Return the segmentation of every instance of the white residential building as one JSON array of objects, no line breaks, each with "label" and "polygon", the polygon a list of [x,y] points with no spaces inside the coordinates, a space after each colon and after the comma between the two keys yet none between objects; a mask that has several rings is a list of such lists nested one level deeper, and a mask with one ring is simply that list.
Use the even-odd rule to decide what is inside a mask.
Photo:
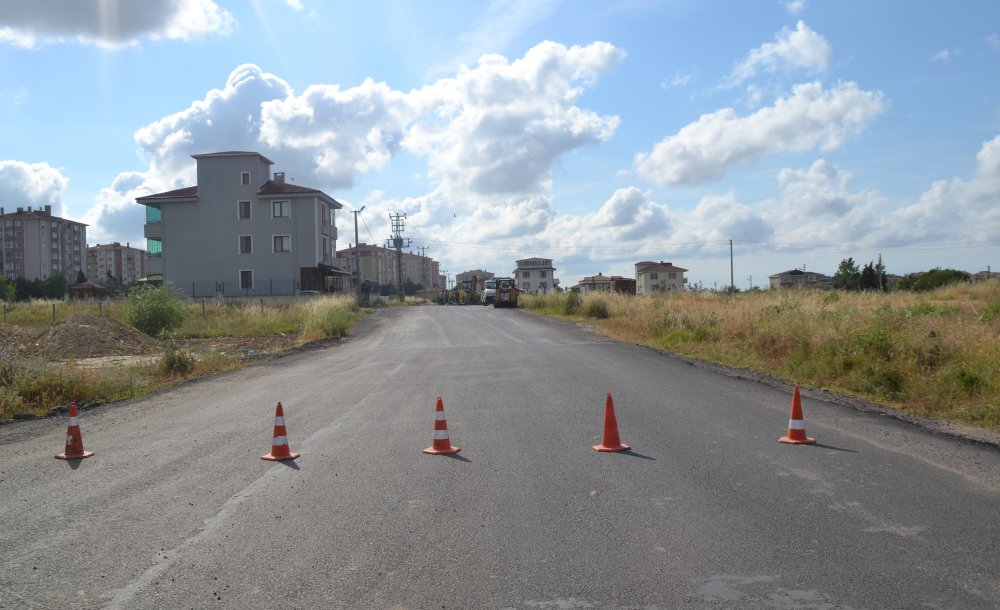
[{"label": "white residential building", "polygon": [[517,266],[513,273],[516,285],[519,291],[530,293],[546,293],[558,285],[558,281],[555,277],[555,269],[552,259],[540,258],[528,258],[515,261]]},{"label": "white residential building", "polygon": [[635,264],[636,282],[636,293],[645,295],[658,293],[684,290],[687,280],[683,275],[688,270],[676,266],[669,262],[643,261]]}]

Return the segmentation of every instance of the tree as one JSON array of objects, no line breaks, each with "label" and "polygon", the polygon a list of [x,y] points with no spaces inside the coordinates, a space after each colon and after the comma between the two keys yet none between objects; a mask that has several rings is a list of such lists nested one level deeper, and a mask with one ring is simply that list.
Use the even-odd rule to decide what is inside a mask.
[{"label": "tree", "polygon": [[833,278],[833,287],[848,290],[859,290],[861,287],[861,282],[862,274],[852,257],[840,261],[838,269]]},{"label": "tree", "polygon": [[188,315],[187,303],[183,297],[177,293],[168,281],[159,287],[147,286],[136,288],[129,292],[124,317],[126,321],[145,334],[155,337],[182,326]]},{"label": "tree", "polygon": [[39,280],[32,281],[28,280],[22,276],[15,279],[16,300],[21,301],[27,301],[31,299],[35,299],[42,298],[42,293]]},{"label": "tree", "polygon": [[16,296],[16,285],[5,277],[0,277],[0,301],[6,301],[10,302],[15,300]]},{"label": "tree", "polygon": [[85,275],[82,270],[79,270],[77,276],[76,281],[75,283],[79,284],[87,281],[87,279]]},{"label": "tree", "polygon": [[68,283],[61,272],[56,272],[41,282],[40,289],[43,297],[50,299],[64,299],[68,288]]},{"label": "tree", "polygon": [[919,291],[932,290],[952,283],[969,281],[971,277],[968,273],[960,270],[936,268],[921,274],[914,273],[907,276],[896,285],[897,289]]}]

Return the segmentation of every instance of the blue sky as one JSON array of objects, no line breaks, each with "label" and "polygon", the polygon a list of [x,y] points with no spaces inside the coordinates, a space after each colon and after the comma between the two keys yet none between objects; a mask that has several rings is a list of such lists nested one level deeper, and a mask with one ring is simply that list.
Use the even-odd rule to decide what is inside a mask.
[{"label": "blue sky", "polygon": [[[507,274],[518,257],[553,257],[563,287],[597,273],[632,276],[635,261],[664,260],[688,269],[690,282],[710,287],[729,283],[729,240],[733,239],[735,285],[766,285],[766,276],[795,267],[832,274],[848,255],[862,265],[882,255],[888,272],[901,274],[942,266],[974,272],[1000,266],[1000,2],[760,0],[470,1],[330,3],[305,0],[42,0],[4,3],[0,16],[0,206],[53,205],[63,216],[88,223],[89,243],[142,242],[143,209],[135,197],[194,184],[194,154],[224,150],[259,150],[299,184],[322,189],[352,210],[364,205],[361,241],[381,244],[389,236],[388,213],[407,213],[406,235],[452,274],[476,267]],[[342,248],[354,239],[346,211],[340,218]]]}]

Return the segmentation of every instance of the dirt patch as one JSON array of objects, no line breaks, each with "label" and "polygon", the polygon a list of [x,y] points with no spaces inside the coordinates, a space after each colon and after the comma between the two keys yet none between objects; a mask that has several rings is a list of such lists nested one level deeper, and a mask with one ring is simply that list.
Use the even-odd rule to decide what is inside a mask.
[{"label": "dirt patch", "polygon": [[64,360],[116,356],[133,356],[157,354],[162,350],[156,341],[132,327],[106,316],[95,314],[82,314],[71,316],[53,325],[28,348],[30,354],[53,360]]},{"label": "dirt patch", "polygon": [[299,346],[298,336],[289,334],[276,334],[251,337],[224,337],[197,339],[188,339],[178,340],[176,344],[178,348],[190,351],[199,358],[211,355],[238,357],[242,359],[269,358],[291,350]]},{"label": "dirt patch", "polygon": [[36,340],[41,331],[33,329],[25,329],[16,325],[2,324],[0,327],[0,361],[7,360],[15,360],[25,355]]}]

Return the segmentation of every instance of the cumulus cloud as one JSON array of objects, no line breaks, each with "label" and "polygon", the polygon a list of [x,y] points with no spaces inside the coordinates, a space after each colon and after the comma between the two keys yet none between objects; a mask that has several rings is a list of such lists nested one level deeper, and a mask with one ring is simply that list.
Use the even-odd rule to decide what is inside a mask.
[{"label": "cumulus cloud", "polygon": [[735,67],[725,81],[725,86],[737,86],[752,78],[762,71],[774,73],[781,71],[802,70],[810,74],[824,73],[833,50],[826,38],[805,25],[803,21],[798,21],[795,30],[785,28],[777,34],[775,42],[765,44],[751,51],[746,58]]},{"label": "cumulus cloud", "polygon": [[55,210],[68,186],[69,180],[57,169],[46,163],[31,163],[15,160],[2,160],[0,164],[0,204],[8,212],[19,207],[53,205]]},{"label": "cumulus cloud", "polygon": [[261,103],[259,139],[283,159],[322,177],[325,183],[333,187],[349,187],[355,177],[381,167],[398,151],[406,123],[411,114],[405,94],[393,90],[384,83],[375,83],[369,79],[358,86],[345,91],[334,85],[312,85],[300,96],[293,95]]},{"label": "cumulus cloud", "polygon": [[854,82],[842,83],[826,91],[819,82],[796,85],[791,95],[746,117],[737,116],[734,110],[729,108],[705,115],[656,145],[650,153],[638,153],[633,164],[640,175],[661,185],[689,185],[718,180],[733,166],[752,164],[771,154],[786,152],[803,152],[817,148],[824,151],[838,148],[849,138],[863,130],[883,109],[883,96],[881,92],[862,91]]},{"label": "cumulus cloud", "polygon": [[133,202],[136,197],[194,184],[193,154],[229,150],[254,150],[267,156],[299,183],[336,193],[336,189],[350,188],[359,176],[386,166],[401,150],[427,160],[432,193],[402,201],[384,202],[387,211],[411,211],[414,223],[430,226],[447,218],[449,226],[468,221],[489,229],[487,237],[506,236],[518,231],[536,232],[545,226],[552,213],[549,206],[552,167],[562,155],[576,148],[606,141],[618,125],[617,117],[604,117],[575,105],[584,88],[620,61],[624,53],[608,43],[569,47],[544,42],[512,62],[498,55],[484,56],[478,65],[408,93],[368,80],[350,89],[334,85],[313,85],[297,95],[285,81],[249,63],[235,68],[222,88],[212,90],[185,109],[143,127],[134,134],[140,155],[149,166],[145,172],[123,174],[111,187],[103,189],[88,217],[97,236],[132,223],[141,230],[143,209]]},{"label": "cumulus cloud", "polygon": [[5,2],[0,17],[0,41],[26,48],[32,48],[44,43],[73,42],[96,45],[107,48],[117,48],[134,44],[145,38],[153,40],[163,39],[186,40],[214,33],[227,34],[235,24],[234,16],[211,0],[144,0],[140,2],[117,0],[49,0],[45,2]]},{"label": "cumulus cloud", "polygon": [[536,193],[549,187],[551,166],[559,156],[578,147],[602,142],[611,137],[620,122],[616,116],[604,117],[575,105],[584,85],[588,85],[623,58],[623,52],[607,42],[569,47],[546,41],[530,49],[524,57],[511,62],[499,55],[484,55],[475,69],[462,69],[456,77],[441,80],[412,94],[413,109],[418,116],[403,142],[404,148],[417,154],[427,155],[433,176],[441,180],[447,192],[492,196],[516,193]]}]

